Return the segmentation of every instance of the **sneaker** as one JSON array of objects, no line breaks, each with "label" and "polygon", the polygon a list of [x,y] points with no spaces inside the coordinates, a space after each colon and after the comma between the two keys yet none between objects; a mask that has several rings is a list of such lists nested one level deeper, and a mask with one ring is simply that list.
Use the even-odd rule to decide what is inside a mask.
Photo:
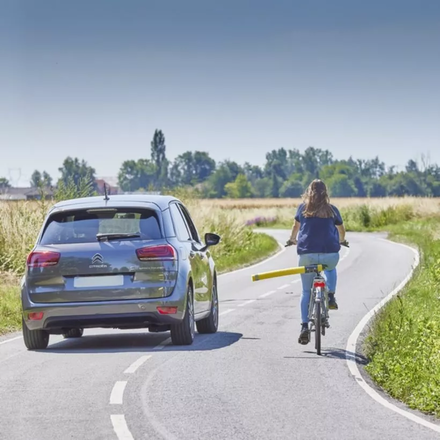
[{"label": "sneaker", "polygon": [[310,331],[308,327],[308,324],[303,324],[302,327],[301,332],[298,339],[298,343],[303,345],[307,345],[310,341]]},{"label": "sneaker", "polygon": [[330,293],[328,294],[329,302],[329,309],[332,310],[336,310],[338,309],[338,305],[335,298],[335,294],[334,293]]}]

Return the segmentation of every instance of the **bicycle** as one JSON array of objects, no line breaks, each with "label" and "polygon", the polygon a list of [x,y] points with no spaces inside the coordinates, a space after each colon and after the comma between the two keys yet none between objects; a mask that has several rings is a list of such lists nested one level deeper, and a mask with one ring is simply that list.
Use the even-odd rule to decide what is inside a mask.
[{"label": "bicycle", "polygon": [[[329,319],[329,302],[328,291],[325,278],[321,275],[327,266],[322,264],[311,264],[300,268],[302,273],[315,273],[316,275],[313,281],[312,285],[308,311],[308,318],[310,327],[309,331],[315,333],[315,348],[318,355],[321,355],[321,336],[325,336],[326,328],[330,328]],[[341,246],[349,247],[348,241],[341,242]],[[287,242],[286,247],[290,246],[294,243]]]}]

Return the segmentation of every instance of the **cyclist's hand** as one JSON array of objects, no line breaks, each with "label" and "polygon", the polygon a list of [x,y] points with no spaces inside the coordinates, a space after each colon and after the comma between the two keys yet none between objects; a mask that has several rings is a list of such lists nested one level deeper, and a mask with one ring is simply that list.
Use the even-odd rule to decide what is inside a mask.
[{"label": "cyclist's hand", "polygon": [[286,245],[286,247],[290,246],[295,245],[297,244],[297,240],[295,239],[289,239],[286,243],[285,247]]},{"label": "cyclist's hand", "polygon": [[344,242],[340,242],[341,247],[342,246],[349,247],[349,242],[346,240],[342,241]]}]

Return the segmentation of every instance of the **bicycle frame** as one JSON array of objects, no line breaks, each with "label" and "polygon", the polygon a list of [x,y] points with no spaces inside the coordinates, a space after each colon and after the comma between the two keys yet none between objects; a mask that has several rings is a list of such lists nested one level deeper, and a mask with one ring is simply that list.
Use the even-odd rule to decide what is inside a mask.
[{"label": "bicycle frame", "polygon": [[329,315],[328,292],[325,279],[318,271],[313,281],[309,304],[309,313],[308,317],[310,324],[310,332],[315,331],[315,346],[319,356],[321,353],[321,335],[325,336],[325,329],[329,327]]}]

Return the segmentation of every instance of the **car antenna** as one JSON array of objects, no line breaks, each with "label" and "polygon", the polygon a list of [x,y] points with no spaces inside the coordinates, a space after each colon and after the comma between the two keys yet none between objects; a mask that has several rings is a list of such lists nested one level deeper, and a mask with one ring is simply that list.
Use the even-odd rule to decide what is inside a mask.
[{"label": "car antenna", "polygon": [[106,183],[104,183],[104,200],[107,201],[109,200],[109,197],[108,196]]}]

